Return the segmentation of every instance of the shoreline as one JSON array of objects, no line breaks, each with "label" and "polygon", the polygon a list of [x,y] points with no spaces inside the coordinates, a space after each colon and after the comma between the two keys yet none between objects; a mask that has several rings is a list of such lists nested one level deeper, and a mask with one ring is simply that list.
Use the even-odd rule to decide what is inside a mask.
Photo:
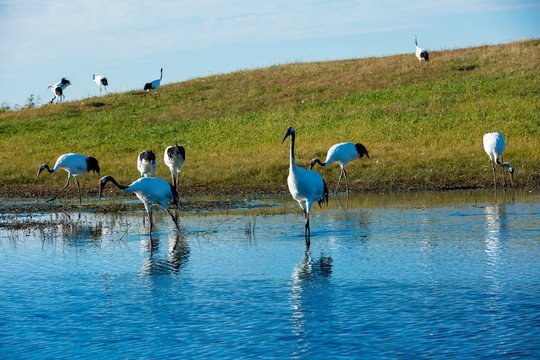
[{"label": "shoreline", "polygon": [[[66,191],[51,203],[46,199],[57,194],[59,188],[55,186],[40,186],[36,189],[32,186],[10,186],[8,187],[0,187],[0,214],[43,213],[78,211],[108,213],[141,210],[141,204],[134,194],[121,192],[115,189],[110,189],[104,193],[102,200],[98,202],[98,191],[91,189],[81,189],[82,204],[78,204],[78,196],[76,190]],[[250,202],[250,196],[280,196],[291,197],[285,186],[268,191],[271,187],[244,188],[240,191],[231,187],[206,187],[198,186],[197,190],[204,188],[204,191],[192,191],[181,192],[179,204],[169,208],[173,210],[190,212],[211,211],[220,211],[269,207],[269,205],[255,204]],[[421,189],[403,188],[367,190],[365,189],[352,191],[351,195],[366,194],[388,194],[438,192],[450,192],[493,191],[493,188],[470,187],[462,187],[460,188],[441,188]],[[506,187],[508,188],[497,188],[497,192],[502,191],[536,191],[540,188]],[[214,199],[204,199],[204,197],[217,197]],[[344,196],[345,192],[339,192],[339,196]],[[330,195],[337,195],[332,191]]]}]

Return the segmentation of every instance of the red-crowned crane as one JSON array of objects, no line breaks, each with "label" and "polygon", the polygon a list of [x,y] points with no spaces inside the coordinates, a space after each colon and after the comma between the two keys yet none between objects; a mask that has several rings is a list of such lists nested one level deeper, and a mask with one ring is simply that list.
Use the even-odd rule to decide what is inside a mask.
[{"label": "red-crowned crane", "polygon": [[151,177],[155,171],[157,167],[156,157],[155,152],[148,150],[142,152],[138,155],[137,162],[137,167],[142,177]]},{"label": "red-crowned crane", "polygon": [[173,185],[178,193],[178,175],[184,162],[186,158],[185,151],[184,147],[177,145],[167,147],[164,153],[164,162],[169,168],[171,172],[172,179]]},{"label": "red-crowned crane", "polygon": [[59,193],[47,201],[51,201],[57,198],[68,185],[72,176],[75,178],[78,190],[80,203],[82,202],[81,198],[79,182],[77,176],[93,171],[99,174],[100,172],[100,168],[96,159],[92,157],[88,157],[78,154],[70,153],[61,155],[57,160],[53,170],[52,171],[46,163],[40,166],[38,173],[36,177],[36,182],[42,170],[46,170],[50,173],[54,173],[60,169],[63,169],[68,172],[68,176],[66,184]]},{"label": "red-crowned crane", "polygon": [[64,78],[63,77],[60,81],[53,85],[49,85],[47,89],[50,89],[54,96],[50,102],[52,104],[55,99],[58,104],[59,99],[62,103],[63,102],[65,98],[64,91],[71,83],[68,79]]},{"label": "red-crowned crane", "polygon": [[155,94],[155,98],[157,101],[157,89],[159,88],[161,80],[162,80],[163,72],[163,68],[161,68],[160,73],[160,78],[145,84],[143,89],[145,92],[145,105],[146,103],[146,97],[147,93],[151,90],[154,90]]},{"label": "red-crowned crane", "polygon": [[318,159],[313,159],[310,164],[310,171],[316,163],[324,167],[337,162],[341,167],[341,174],[336,189],[337,194],[342,177],[345,176],[347,193],[349,192],[347,176],[345,169],[345,165],[350,162],[365,156],[369,158],[369,155],[365,147],[359,143],[341,143],[333,145],[328,151],[325,162],[323,163]]},{"label": "red-crowned crane", "polygon": [[487,153],[491,161],[491,165],[493,170],[494,182],[495,190],[497,186],[496,181],[496,177],[495,164],[501,166],[502,173],[503,179],[503,187],[506,187],[505,180],[504,168],[507,167],[513,185],[513,178],[514,168],[507,162],[503,162],[502,157],[503,153],[505,149],[505,141],[503,135],[497,132],[491,133],[486,133],[483,138],[483,143],[485,152]]},{"label": "red-crowned crane", "polygon": [[108,86],[108,82],[107,78],[101,75],[95,76],[97,75],[93,74],[93,81],[99,86],[100,92],[100,97],[102,93],[102,86],[106,91],[108,95],[107,87]]},{"label": "red-crowned crane", "polygon": [[428,52],[424,49],[418,46],[417,42],[417,38],[415,34],[414,36],[416,48],[416,53],[415,51],[416,56],[420,63],[422,70],[424,70],[425,69],[422,62],[423,60],[426,66],[429,61],[429,56]]},{"label": "red-crowned crane", "polygon": [[295,135],[295,129],[289,126],[285,135],[281,143],[282,145],[287,137],[291,136],[290,147],[290,159],[289,174],[287,180],[289,190],[294,199],[298,202],[304,213],[305,220],[305,233],[306,245],[309,249],[310,241],[310,229],[309,216],[312,205],[316,200],[320,207],[323,202],[328,203],[328,190],[326,184],[321,175],[314,171],[301,168],[296,165],[294,153]]},{"label": "red-crowned crane", "polygon": [[158,178],[145,177],[140,178],[129,185],[121,185],[111,176],[104,176],[99,181],[100,188],[99,191],[99,199],[101,199],[103,190],[106,184],[110,182],[116,186],[120,190],[134,193],[144,205],[148,215],[150,228],[149,235],[151,235],[153,225],[151,205],[158,205],[168,212],[176,226],[177,230],[180,231],[177,221],[167,206],[167,203],[176,204],[177,195],[175,190],[171,184],[165,180]]}]

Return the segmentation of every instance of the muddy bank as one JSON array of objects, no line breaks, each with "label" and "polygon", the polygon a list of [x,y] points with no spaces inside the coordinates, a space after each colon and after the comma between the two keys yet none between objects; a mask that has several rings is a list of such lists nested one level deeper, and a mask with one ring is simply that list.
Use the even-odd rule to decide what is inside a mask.
[{"label": "muddy bank", "polygon": [[[0,201],[0,215],[7,216],[14,214],[35,213],[61,213],[82,211],[87,212],[108,213],[145,210],[143,204],[134,196],[124,196],[127,194],[107,194],[103,200],[98,201],[97,195],[87,194],[82,193],[82,204],[79,204],[77,194],[71,195],[65,198],[60,197],[51,202],[47,202],[48,192],[46,197],[33,198],[31,197],[24,197],[23,193],[16,197],[5,198],[5,194]],[[221,199],[217,200],[201,198],[194,198],[189,197],[181,197],[178,205],[168,205],[171,210],[187,211],[194,212],[216,210],[249,209],[269,206],[268,204],[254,203],[249,198],[241,199],[237,197],[229,199]]]},{"label": "muddy bank", "polygon": [[[253,194],[274,194],[288,192],[287,185],[285,184],[281,186],[220,186],[204,185],[190,186],[192,187],[181,186],[179,190],[179,195],[230,195]],[[6,185],[0,186],[0,198],[46,199],[55,195],[61,190],[62,186],[32,185],[24,184],[26,185]],[[76,200],[78,196],[76,186],[71,184],[60,196],[58,200]],[[98,197],[98,187],[93,188],[83,187],[81,183],[81,197]],[[104,196],[115,196],[126,195],[116,189],[110,188],[104,190]]]}]

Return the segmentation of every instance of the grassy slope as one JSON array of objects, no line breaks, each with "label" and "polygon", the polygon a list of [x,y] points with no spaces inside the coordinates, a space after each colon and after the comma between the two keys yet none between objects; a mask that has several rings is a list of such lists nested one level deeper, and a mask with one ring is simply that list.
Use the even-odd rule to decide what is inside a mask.
[{"label": "grassy slope", "polygon": [[[169,172],[162,160],[163,150],[176,142],[186,147],[187,157],[181,178],[183,192],[216,191],[286,191],[289,143],[279,146],[287,126],[294,126],[297,132],[297,164],[307,167],[313,157],[325,158],[326,151],[334,143],[347,141],[364,143],[372,158],[354,162],[347,167],[351,189],[410,189],[476,187],[492,187],[492,172],[481,142],[484,132],[498,131],[504,134],[507,144],[505,159],[515,166],[517,185],[523,187],[540,187],[540,39],[501,45],[433,52],[428,70],[421,72],[414,54],[327,62],[290,64],[208,77],[161,86],[157,104],[151,95],[145,107],[141,90],[62,104],[0,114],[0,182],[4,188],[16,185],[31,189],[46,185],[62,186],[66,173],[43,176],[35,186],[34,178],[40,164],[46,162],[52,165],[61,153],[76,152],[99,158],[103,176],[109,173],[125,184],[137,178],[136,157],[141,150],[153,149],[160,160],[155,176],[169,179]],[[319,170],[332,190],[339,175],[338,165]],[[98,175],[87,175],[80,180],[82,188],[96,192]]]}]

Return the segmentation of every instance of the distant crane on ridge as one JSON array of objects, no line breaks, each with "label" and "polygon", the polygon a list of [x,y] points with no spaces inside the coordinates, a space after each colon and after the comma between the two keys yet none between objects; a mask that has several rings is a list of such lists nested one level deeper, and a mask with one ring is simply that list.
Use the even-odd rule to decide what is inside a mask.
[{"label": "distant crane on ridge", "polygon": [[58,101],[64,102],[65,97],[64,92],[64,91],[71,83],[68,79],[64,78],[63,77],[60,81],[53,85],[49,85],[47,89],[50,89],[54,96],[50,102],[52,104],[55,99],[58,104]]},{"label": "distant crane on ridge", "polygon": [[417,38],[415,34],[414,36],[416,48],[416,53],[415,53],[417,58],[420,62],[420,65],[423,71],[425,68],[422,62],[423,60],[426,66],[429,61],[429,56],[428,52],[424,49],[418,46],[417,42]]},{"label": "distant crane on ridge", "polygon": [[107,87],[108,86],[108,82],[107,78],[101,75],[95,76],[95,74],[93,74],[93,81],[99,86],[100,92],[100,97],[102,93],[102,86],[106,91],[108,95]]},{"label": "distant crane on ridge", "polygon": [[163,73],[163,68],[161,68],[160,73],[161,74],[159,79],[157,79],[145,84],[144,86],[145,96],[145,105],[146,103],[146,97],[147,93],[151,90],[154,90],[155,94],[155,98],[157,102],[157,89],[159,88]]}]

